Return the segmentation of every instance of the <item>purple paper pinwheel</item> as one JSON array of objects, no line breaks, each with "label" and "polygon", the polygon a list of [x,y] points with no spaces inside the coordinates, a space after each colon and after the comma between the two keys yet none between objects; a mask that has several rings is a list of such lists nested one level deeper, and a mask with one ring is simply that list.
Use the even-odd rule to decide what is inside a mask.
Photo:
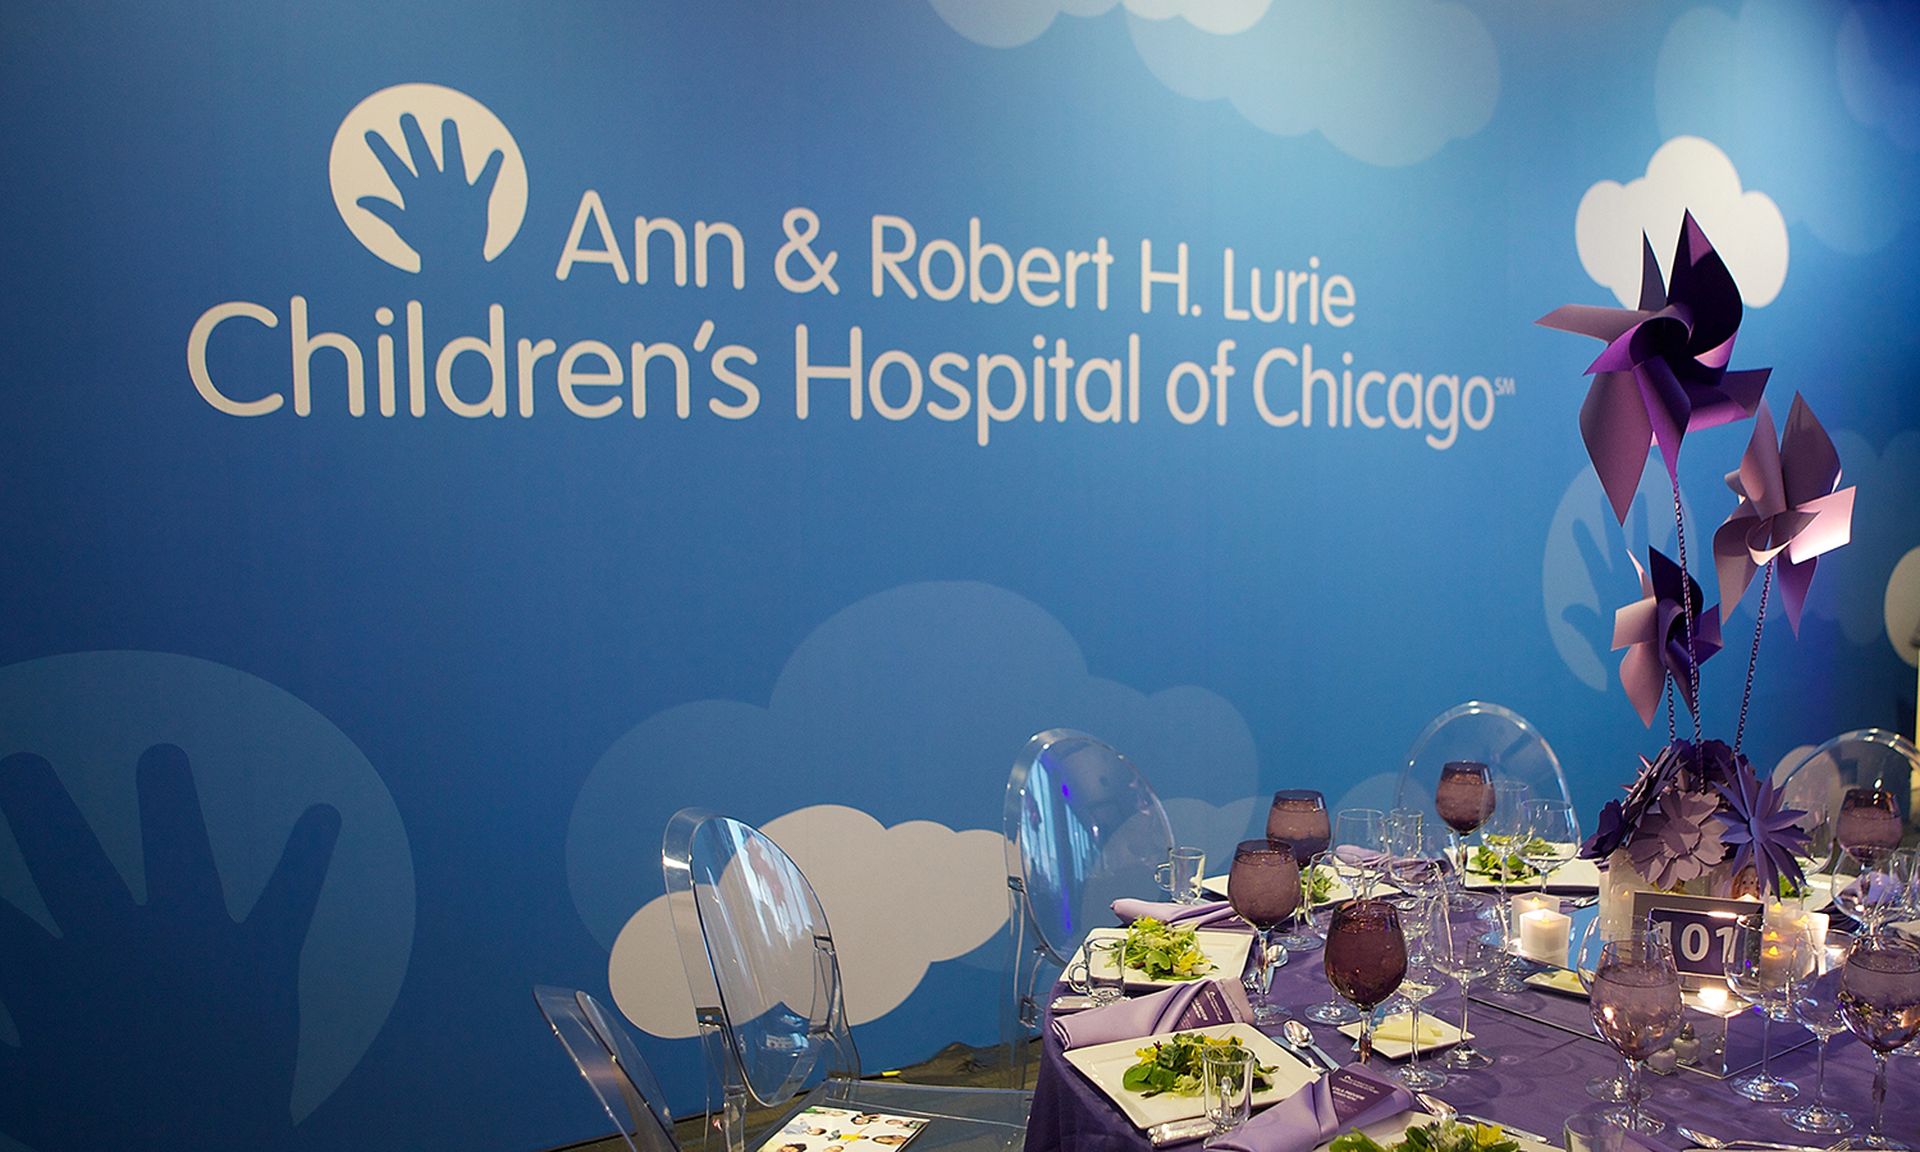
[{"label": "purple paper pinwheel", "polygon": [[1766,405],[1760,404],[1753,433],[1739,468],[1725,477],[1740,501],[1715,535],[1713,545],[1722,606],[1737,603],[1758,569],[1778,559],[1779,585],[1790,625],[1796,634],[1817,558],[1849,542],[1855,488],[1838,489],[1842,468],[1831,440],[1801,395],[1795,394],[1784,434],[1776,447],[1773,421]]},{"label": "purple paper pinwheel", "polygon": [[1613,649],[1627,648],[1619,667],[1620,682],[1645,724],[1651,726],[1667,675],[1673,676],[1690,711],[1697,714],[1695,670],[1722,646],[1718,605],[1703,612],[1700,586],[1677,565],[1656,549],[1648,548],[1650,572],[1630,556],[1641,579],[1643,598],[1616,610]]},{"label": "purple paper pinwheel", "polygon": [[1798,824],[1808,813],[1784,805],[1784,793],[1769,780],[1760,779],[1744,756],[1740,757],[1732,782],[1715,786],[1725,805],[1714,817],[1724,825],[1722,839],[1733,851],[1729,870],[1737,876],[1745,866],[1752,866],[1761,892],[1769,895],[1778,891],[1781,878],[1797,890],[1804,882],[1804,875],[1795,855],[1809,844],[1811,835]]},{"label": "purple paper pinwheel", "polygon": [[1742,314],[1741,296],[1727,268],[1689,211],[1684,216],[1669,283],[1664,284],[1649,240],[1643,235],[1643,277],[1638,310],[1567,304],[1537,321],[1541,325],[1605,340],[1607,347],[1586,371],[1594,378],[1580,414],[1581,430],[1592,462],[1619,521],[1625,522],[1651,447],[1657,443],[1669,473],[1677,485],[1677,461],[1684,434],[1752,416],[1771,369],[1727,370]]}]

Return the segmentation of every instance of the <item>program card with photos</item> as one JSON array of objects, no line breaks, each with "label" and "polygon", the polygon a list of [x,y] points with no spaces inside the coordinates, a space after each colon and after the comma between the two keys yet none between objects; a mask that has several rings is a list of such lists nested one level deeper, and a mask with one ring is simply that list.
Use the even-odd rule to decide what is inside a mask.
[{"label": "program card with photos", "polygon": [[760,1146],[760,1152],[875,1152],[904,1145],[925,1126],[927,1120],[875,1112],[860,1112],[839,1108],[812,1106],[797,1114]]}]

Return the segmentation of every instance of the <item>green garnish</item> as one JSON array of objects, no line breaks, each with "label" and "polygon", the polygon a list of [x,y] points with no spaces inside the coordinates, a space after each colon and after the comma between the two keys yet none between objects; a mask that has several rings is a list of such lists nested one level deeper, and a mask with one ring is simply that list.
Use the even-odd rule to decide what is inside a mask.
[{"label": "green garnish", "polygon": [[1151,917],[1143,917],[1134,921],[1127,929],[1124,946],[1125,967],[1142,970],[1149,979],[1185,981],[1201,978],[1213,970],[1213,962],[1199,949],[1194,929],[1171,927]]},{"label": "green garnish", "polygon": [[1330,1143],[1330,1152],[1519,1152],[1519,1144],[1506,1136],[1500,1126],[1448,1121],[1436,1121],[1430,1124],[1408,1128],[1396,1142],[1384,1145],[1357,1131],[1341,1134]]},{"label": "green garnish", "polygon": [[[1164,1092],[1182,1096],[1194,1096],[1202,1091],[1202,1053],[1209,1048],[1240,1048],[1242,1044],[1238,1037],[1213,1038],[1199,1033],[1177,1033],[1136,1050],[1139,1061],[1124,1072],[1122,1084],[1124,1088],[1150,1097]],[[1253,1066],[1252,1091],[1258,1092],[1270,1089],[1274,1086],[1270,1076],[1277,1066],[1263,1066],[1256,1062]]]},{"label": "green garnish", "polygon": [[1525,855],[1544,856],[1553,852],[1553,845],[1536,837],[1514,850],[1517,837],[1485,836],[1494,847],[1477,847],[1469,858],[1466,871],[1498,879],[1502,874],[1502,849],[1506,850],[1504,874],[1509,881],[1521,881],[1537,878],[1542,874],[1524,860]]},{"label": "green garnish", "polygon": [[1308,902],[1313,905],[1323,904],[1330,899],[1336,878],[1334,870],[1327,865],[1316,865],[1308,868],[1304,874],[1306,885]]}]

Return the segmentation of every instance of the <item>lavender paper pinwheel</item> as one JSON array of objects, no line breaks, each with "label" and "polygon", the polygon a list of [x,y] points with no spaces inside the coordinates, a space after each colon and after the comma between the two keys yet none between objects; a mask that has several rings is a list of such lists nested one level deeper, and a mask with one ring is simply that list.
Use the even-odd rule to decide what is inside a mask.
[{"label": "lavender paper pinwheel", "polygon": [[1643,235],[1643,279],[1638,310],[1567,304],[1537,321],[1540,325],[1602,339],[1608,346],[1586,371],[1595,378],[1580,412],[1581,431],[1594,466],[1620,523],[1625,521],[1652,445],[1658,444],[1669,473],[1677,481],[1677,458],[1685,433],[1752,416],[1771,369],[1728,371],[1727,366],[1742,315],[1741,297],[1731,275],[1690,213],[1684,216],[1669,283],[1664,285],[1649,240]]},{"label": "lavender paper pinwheel", "polygon": [[1630,555],[1641,581],[1644,598],[1616,610],[1613,649],[1627,648],[1619,668],[1620,681],[1645,724],[1651,726],[1666,676],[1672,674],[1690,711],[1697,711],[1693,670],[1722,647],[1718,606],[1702,611],[1702,597],[1698,584],[1662,553],[1649,548],[1650,573]]},{"label": "lavender paper pinwheel", "polygon": [[1855,488],[1838,489],[1841,467],[1830,438],[1802,397],[1795,394],[1784,435],[1776,447],[1772,417],[1764,403],[1759,407],[1754,430],[1739,468],[1725,477],[1741,501],[1715,534],[1713,545],[1722,606],[1737,603],[1760,567],[1779,558],[1778,581],[1790,625],[1796,634],[1817,557],[1848,543]]},{"label": "lavender paper pinwheel", "polygon": [[1760,891],[1768,896],[1778,891],[1778,881],[1783,877],[1797,887],[1805,880],[1796,856],[1809,844],[1810,834],[1798,824],[1808,813],[1784,806],[1785,795],[1768,780],[1760,779],[1744,756],[1739,761],[1731,782],[1715,786],[1726,807],[1714,817],[1724,825],[1723,841],[1733,849],[1729,870],[1736,875],[1749,864],[1754,868]]}]

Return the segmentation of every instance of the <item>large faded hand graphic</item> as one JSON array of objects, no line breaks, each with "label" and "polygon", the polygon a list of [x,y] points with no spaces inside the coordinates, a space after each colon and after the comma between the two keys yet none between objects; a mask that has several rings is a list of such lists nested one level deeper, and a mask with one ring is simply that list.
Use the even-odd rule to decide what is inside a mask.
[{"label": "large faded hand graphic", "polygon": [[178,747],[159,743],[140,756],[137,778],[148,899],[138,904],[47,760],[23,753],[0,760],[0,807],[60,934],[55,936],[11,904],[0,899],[0,994],[20,1033],[20,1047],[0,1046],[0,1129],[40,1150],[123,1148],[259,1149],[285,1146],[294,1130],[289,1104],[299,1034],[298,965],[342,822],[334,807],[314,804],[294,823],[273,873],[242,921],[229,914],[188,758]]}]

